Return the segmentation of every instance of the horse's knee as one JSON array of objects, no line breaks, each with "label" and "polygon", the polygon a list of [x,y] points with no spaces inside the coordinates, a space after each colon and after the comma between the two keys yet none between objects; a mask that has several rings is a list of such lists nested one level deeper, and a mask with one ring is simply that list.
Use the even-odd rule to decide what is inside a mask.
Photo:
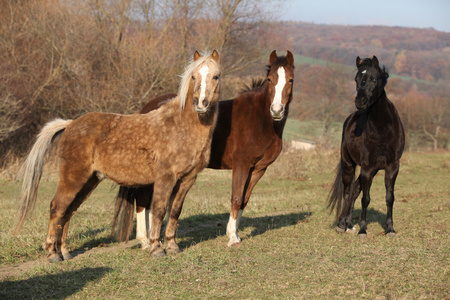
[{"label": "horse's knee", "polygon": [[361,203],[363,208],[367,208],[370,203],[370,197],[366,196],[363,196],[361,200]]}]

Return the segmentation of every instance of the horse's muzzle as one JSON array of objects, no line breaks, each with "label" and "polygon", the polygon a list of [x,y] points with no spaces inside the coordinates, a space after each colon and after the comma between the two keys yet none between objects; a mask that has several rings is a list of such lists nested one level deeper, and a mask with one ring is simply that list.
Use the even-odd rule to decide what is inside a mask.
[{"label": "horse's muzzle", "polygon": [[195,97],[193,102],[195,111],[198,113],[203,113],[207,112],[210,105],[210,102],[205,98],[201,101],[196,97]]},{"label": "horse's muzzle", "polygon": [[272,104],[270,107],[270,112],[273,119],[273,120],[278,121],[282,120],[283,119],[285,110],[283,105],[281,104]]},{"label": "horse's muzzle", "polygon": [[368,100],[367,98],[363,97],[356,97],[355,100],[355,105],[358,110],[363,110],[367,108]]}]

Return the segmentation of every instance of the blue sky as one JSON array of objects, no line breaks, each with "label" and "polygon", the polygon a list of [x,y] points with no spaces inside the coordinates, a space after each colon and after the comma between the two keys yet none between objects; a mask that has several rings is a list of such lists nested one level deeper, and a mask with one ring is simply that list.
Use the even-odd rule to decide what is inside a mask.
[{"label": "blue sky", "polygon": [[433,28],[440,31],[450,32],[450,0],[353,0],[286,0],[280,16],[280,20],[290,20],[306,22],[312,22],[318,24],[363,25],[379,25],[409,27],[426,28]]}]

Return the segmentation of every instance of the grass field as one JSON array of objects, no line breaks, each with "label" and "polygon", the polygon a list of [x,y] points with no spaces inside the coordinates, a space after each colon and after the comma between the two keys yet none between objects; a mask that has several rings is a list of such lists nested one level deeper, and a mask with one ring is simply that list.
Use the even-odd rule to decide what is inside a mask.
[{"label": "grass field", "polygon": [[[362,240],[351,234],[337,234],[334,230],[333,216],[325,208],[327,194],[332,181],[339,154],[336,150],[316,150],[308,152],[295,152],[283,153],[257,185],[241,222],[240,235],[243,240],[241,247],[228,248],[225,233],[230,204],[231,171],[204,170],[187,197],[179,223],[178,240],[183,254],[156,259],[138,247],[134,239],[127,244],[115,242],[109,235],[116,189],[106,180],[81,207],[72,219],[68,238],[69,248],[74,256],[73,260],[49,265],[41,246],[46,234],[49,204],[57,183],[56,174],[48,172],[41,184],[35,211],[25,224],[18,236],[11,235],[17,216],[19,183],[4,179],[0,181],[0,299],[42,298],[97,299],[186,299],[274,299],[450,299],[449,265],[450,243],[449,235],[450,217],[450,153],[406,153],[401,161],[401,169],[397,180],[394,210],[394,226],[398,233],[396,238],[384,237],[385,210],[383,171],[376,177],[371,190],[372,201],[368,213],[368,237]],[[355,207],[355,222],[360,214],[359,200]]]}]

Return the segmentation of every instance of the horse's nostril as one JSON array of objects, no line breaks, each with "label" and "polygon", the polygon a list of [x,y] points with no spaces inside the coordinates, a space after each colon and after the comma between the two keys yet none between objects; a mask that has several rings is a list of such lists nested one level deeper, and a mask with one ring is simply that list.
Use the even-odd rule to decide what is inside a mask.
[{"label": "horse's nostril", "polygon": [[207,107],[209,103],[207,99],[206,98],[202,101],[203,107]]},{"label": "horse's nostril", "polygon": [[275,113],[279,113],[282,112],[283,108],[283,105],[279,104],[272,104],[271,107],[271,111]]}]

